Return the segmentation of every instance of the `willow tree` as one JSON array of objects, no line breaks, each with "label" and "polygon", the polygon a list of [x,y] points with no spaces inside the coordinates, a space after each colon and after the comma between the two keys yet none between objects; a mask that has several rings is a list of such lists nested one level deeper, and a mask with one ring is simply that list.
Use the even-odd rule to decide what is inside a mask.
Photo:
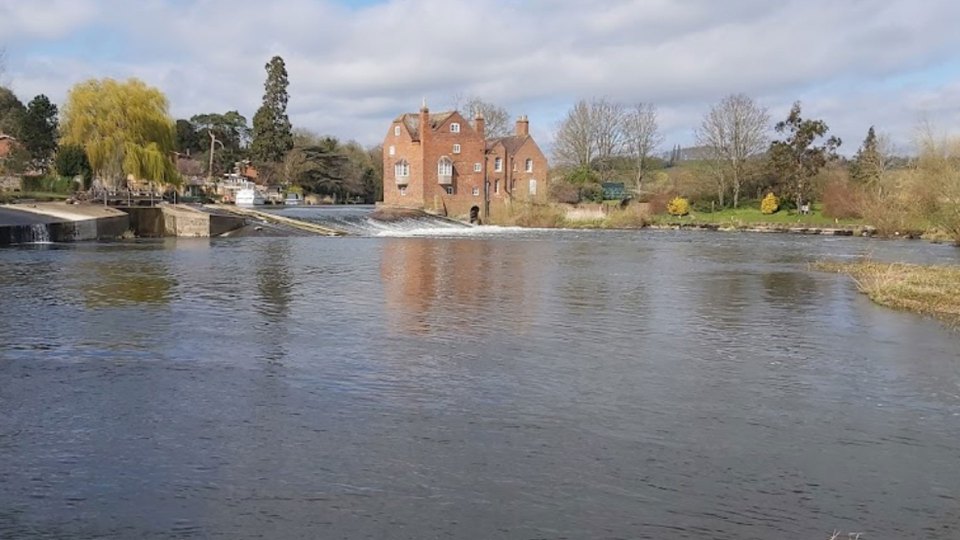
[{"label": "willow tree", "polygon": [[121,81],[102,79],[79,83],[71,89],[62,112],[61,127],[61,144],[81,146],[86,153],[95,177],[113,186],[122,185],[128,176],[160,184],[175,184],[180,182],[170,155],[175,149],[176,134],[174,122],[168,113],[168,101],[162,92],[136,79]]}]

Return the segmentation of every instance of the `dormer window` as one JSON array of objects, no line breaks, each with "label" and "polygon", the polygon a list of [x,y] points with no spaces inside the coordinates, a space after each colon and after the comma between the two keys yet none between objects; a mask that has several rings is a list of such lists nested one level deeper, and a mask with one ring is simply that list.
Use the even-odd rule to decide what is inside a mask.
[{"label": "dormer window", "polygon": [[394,135],[396,136],[400,136],[401,132],[401,127],[398,125],[397,124],[394,128]]},{"label": "dormer window", "polygon": [[459,133],[460,131],[460,124],[458,123],[451,123],[450,126],[450,132],[453,133]]},{"label": "dormer window", "polygon": [[456,154],[460,154],[461,150],[461,145],[459,144],[454,144],[452,150],[453,153]]},{"label": "dormer window", "polygon": [[533,172],[533,160],[528,158],[525,162],[525,172],[529,173]]}]

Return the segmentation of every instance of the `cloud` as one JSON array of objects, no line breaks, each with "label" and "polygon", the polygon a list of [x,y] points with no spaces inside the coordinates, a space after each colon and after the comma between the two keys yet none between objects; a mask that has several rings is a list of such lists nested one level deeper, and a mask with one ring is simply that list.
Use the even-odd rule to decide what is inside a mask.
[{"label": "cloud", "polygon": [[[927,0],[922,7],[904,0],[789,0],[775,3],[764,0],[604,0],[588,4],[573,0],[488,0],[392,0],[356,7],[329,0],[276,0],[270,3],[224,0],[66,1],[16,2],[0,9],[0,35],[18,35],[26,41],[10,60],[18,91],[43,92],[60,99],[72,83],[89,76],[137,76],[165,90],[176,116],[235,109],[251,118],[261,98],[265,62],[275,53],[285,57],[290,75],[290,112],[295,125],[368,143],[379,141],[390,118],[417,107],[424,95],[435,108],[447,104],[455,94],[478,95],[532,117],[534,133],[544,139],[575,98],[597,96],[626,101],[649,101],[658,104],[668,144],[690,142],[691,132],[708,106],[732,92],[745,92],[768,106],[776,119],[798,98],[810,114],[821,115],[853,147],[870,124],[888,125],[895,138],[905,139],[923,110],[954,115],[960,69],[949,62],[960,41],[952,26],[960,17],[960,4],[946,0]],[[63,48],[58,55],[50,52],[50,45],[96,25],[123,44],[110,59],[90,59],[83,49]]]}]

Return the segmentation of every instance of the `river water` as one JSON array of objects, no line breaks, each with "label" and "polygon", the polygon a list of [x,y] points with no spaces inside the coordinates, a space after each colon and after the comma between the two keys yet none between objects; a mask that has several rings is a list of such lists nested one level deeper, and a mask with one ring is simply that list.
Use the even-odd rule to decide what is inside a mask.
[{"label": "river water", "polygon": [[810,260],[870,255],[879,259],[959,264],[960,249],[923,243],[755,234],[471,229],[416,237],[199,239],[8,248],[0,257],[0,538],[378,538],[557,539],[612,538],[825,539],[835,530],[864,532],[864,539],[960,538],[960,337],[938,323],[873,305],[844,277],[807,270]]}]

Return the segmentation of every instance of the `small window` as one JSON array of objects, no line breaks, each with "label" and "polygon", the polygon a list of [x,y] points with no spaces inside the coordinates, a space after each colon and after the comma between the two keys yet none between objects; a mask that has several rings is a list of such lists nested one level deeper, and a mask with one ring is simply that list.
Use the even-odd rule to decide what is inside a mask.
[{"label": "small window", "polygon": [[495,160],[494,170],[497,172],[501,172],[503,169],[503,163],[502,158],[498,157]]},{"label": "small window", "polygon": [[406,186],[400,186],[399,189],[400,195],[402,196],[406,196]]},{"label": "small window", "polygon": [[472,192],[473,196],[479,196],[480,192],[480,188],[475,186],[475,187],[472,188]]},{"label": "small window", "polygon": [[453,194],[453,186],[447,185],[449,186],[444,186],[445,190],[447,194]]},{"label": "small window", "polygon": [[396,136],[400,136],[401,132],[401,127],[398,125],[397,124],[394,128],[394,135]]},{"label": "small window", "polygon": [[499,194],[500,190],[500,181],[498,178],[494,183],[494,192],[498,194]]},{"label": "small window", "polygon": [[534,171],[533,170],[533,160],[528,158],[525,162],[525,171],[529,173]]},{"label": "small window", "polygon": [[390,156],[394,156],[395,154],[395,146],[391,145],[390,147],[389,145],[389,154]]},{"label": "small window", "polygon": [[458,123],[451,123],[450,126],[450,132],[453,133],[459,133],[460,131],[460,124]]},{"label": "small window", "polygon": [[461,148],[460,144],[454,144],[453,147],[452,152],[455,154],[460,154],[461,150]]},{"label": "small window", "polygon": [[448,157],[444,157],[439,160],[438,165],[438,175],[443,176],[452,176],[453,170],[453,163]]},{"label": "small window", "polygon": [[482,172],[482,164],[480,163],[475,163],[474,168],[474,172]]},{"label": "small window", "polygon": [[537,194],[537,180],[533,179],[529,179],[529,195],[533,196]]}]

